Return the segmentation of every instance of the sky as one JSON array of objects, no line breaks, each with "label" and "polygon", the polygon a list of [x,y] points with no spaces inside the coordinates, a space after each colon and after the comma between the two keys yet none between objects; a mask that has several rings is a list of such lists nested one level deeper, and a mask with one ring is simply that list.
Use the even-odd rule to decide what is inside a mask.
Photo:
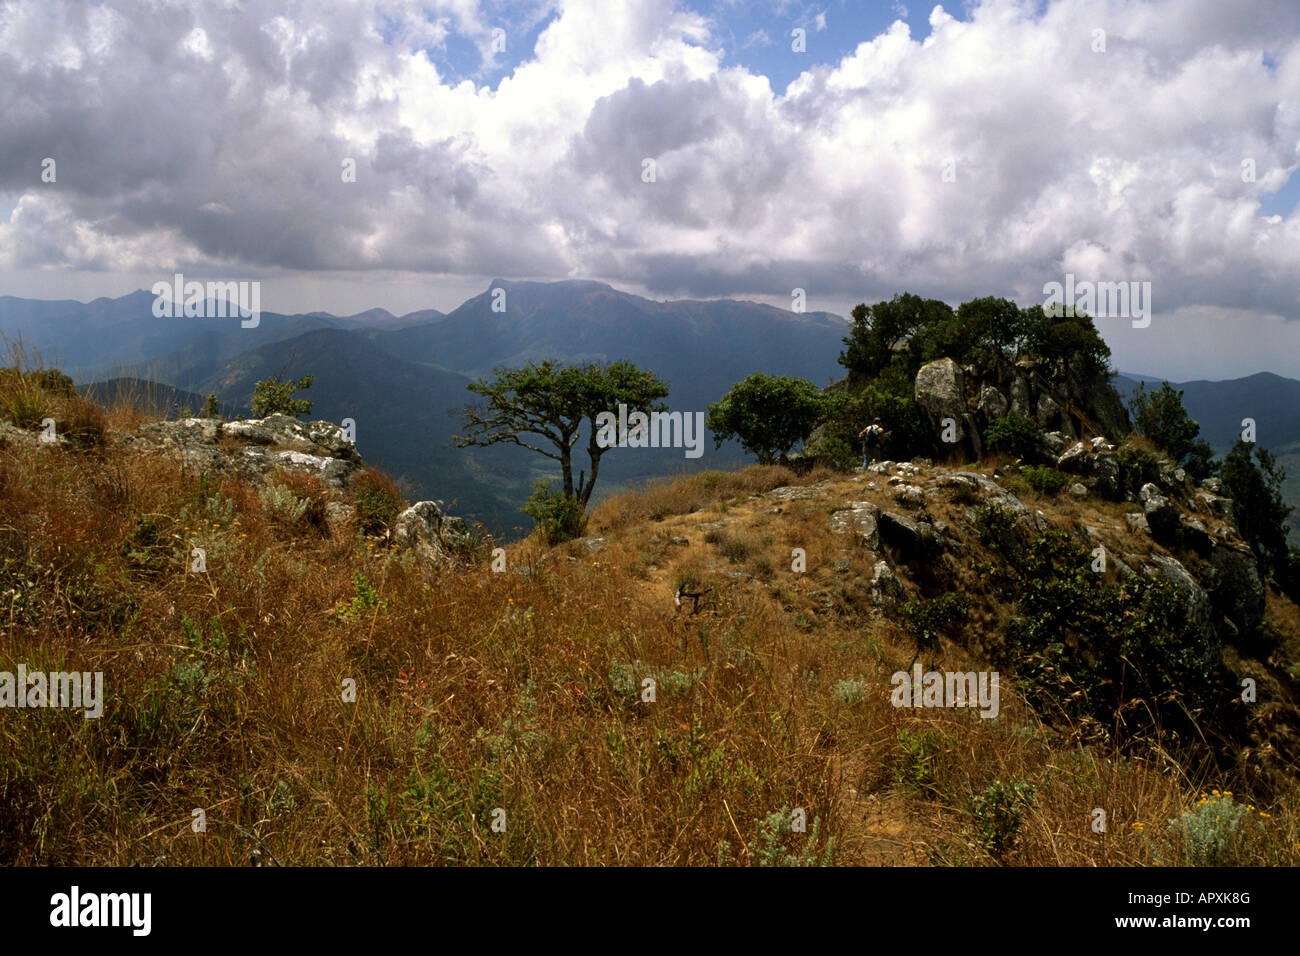
[{"label": "sky", "polygon": [[1300,378],[1300,3],[1290,0],[995,0],[943,5],[895,2],[702,0],[302,0],[276,3],[257,0],[0,0],[0,295],[83,299],[121,295],[172,278],[261,280],[263,308],[280,312],[451,309],[494,279],[594,278],[654,299],[733,296],[787,306],[800,288],[808,308],[839,313],[907,291],[956,303],[987,294],[1042,304],[1049,282],[1150,283],[1150,323],[1109,315],[1096,318],[1120,368],[1177,379],[1231,377],[1265,370]]}]

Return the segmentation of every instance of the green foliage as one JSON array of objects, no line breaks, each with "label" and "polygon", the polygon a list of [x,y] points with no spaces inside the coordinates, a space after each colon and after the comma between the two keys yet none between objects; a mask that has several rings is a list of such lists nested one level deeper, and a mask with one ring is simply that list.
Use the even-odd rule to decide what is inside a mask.
[{"label": "green foliage", "polygon": [[1135,494],[1144,484],[1158,482],[1160,475],[1159,459],[1155,453],[1126,441],[1117,448],[1116,457],[1120,470],[1120,484],[1122,488]]},{"label": "green foliage", "polygon": [[941,635],[950,634],[966,622],[971,605],[971,599],[963,593],[950,592],[934,598],[911,598],[899,607],[899,615],[905,626],[918,640],[927,643],[935,642]]},{"label": "green foliage", "polygon": [[881,455],[899,460],[905,460],[927,451],[931,436],[914,396],[914,373],[909,377],[906,363],[900,358],[889,366],[876,378],[853,392],[839,391],[826,394],[826,412],[816,440],[807,448],[811,453],[829,456],[839,467],[850,467],[860,462],[862,457],[861,429],[877,417],[881,418],[886,434]]},{"label": "green foliage", "polygon": [[908,793],[921,794],[936,791],[939,761],[944,751],[946,738],[942,732],[934,728],[915,729],[904,727],[896,735],[898,754],[891,771],[895,784]]},{"label": "green foliage", "polygon": [[211,393],[206,396],[203,408],[199,417],[208,418],[216,418],[220,417],[220,403],[215,393]]},{"label": "green foliage", "polygon": [[1168,821],[1170,830],[1181,839],[1186,866],[1214,866],[1243,865],[1246,861],[1240,858],[1239,851],[1250,822],[1250,809],[1247,805],[1235,802],[1233,796],[1216,790],[1201,797],[1197,804],[1184,812],[1177,818]]},{"label": "green foliage", "polygon": [[991,501],[974,509],[974,521],[981,544],[993,551],[1007,561],[1014,562],[1019,556],[1019,523],[1017,515],[1008,508],[995,501]]},{"label": "green foliage", "polygon": [[1067,477],[1053,468],[1042,466],[1028,466],[1022,469],[1021,473],[1033,488],[1041,494],[1049,496],[1054,496],[1060,492],[1067,482]]},{"label": "green foliage", "polygon": [[312,404],[310,400],[292,398],[295,392],[309,388],[315,379],[312,375],[306,375],[297,380],[282,381],[274,377],[256,383],[252,401],[252,409],[255,417],[264,417],[274,414],[282,414],[294,417],[305,416],[311,413]]},{"label": "green foliage", "polygon": [[911,293],[904,293],[887,302],[879,302],[869,307],[862,303],[852,309],[850,333],[844,340],[846,348],[839,356],[839,361],[848,371],[851,384],[860,385],[877,376],[901,353],[906,353],[906,361],[914,373],[921,363],[921,340],[912,341],[920,331],[950,324],[954,316],[951,307],[939,300],[927,300]]},{"label": "green foliage", "polygon": [[[759,867],[827,867],[832,865],[836,841],[834,837],[829,838],[820,850],[820,818],[815,816],[808,834],[793,833],[792,828],[795,815],[789,807],[784,807],[769,814],[762,821],[755,821],[757,831],[756,838],[749,846],[750,857]],[[796,842],[796,848],[792,852],[787,846],[787,842]]]},{"label": "green foliage", "polygon": [[1020,458],[1027,458],[1035,454],[1041,443],[1043,434],[1043,428],[1034,420],[1023,416],[1011,414],[992,422],[985,431],[984,442],[991,451],[1002,452]]},{"label": "green foliage", "polygon": [[533,490],[526,504],[521,510],[533,518],[546,543],[552,546],[582,536],[585,532],[587,520],[581,503],[557,488],[552,488],[551,481],[541,477],[534,484]]},{"label": "green foliage", "polygon": [[1003,860],[1016,848],[1027,811],[1034,805],[1036,789],[1024,781],[1008,785],[996,780],[980,794],[975,795],[972,800],[972,812],[975,818],[977,843],[985,850],[999,860]]},{"label": "green foliage", "polygon": [[354,597],[348,600],[341,600],[336,606],[336,612],[339,618],[346,621],[357,621],[366,613],[384,613],[387,609],[387,601],[379,598],[377,591],[361,571],[355,571],[354,576]]},{"label": "green foliage", "polygon": [[804,441],[825,415],[828,405],[816,385],[804,379],[754,373],[735,385],[716,403],[709,405],[706,422],[718,447],[733,437],[749,452],[756,455],[760,464],[771,464]]},{"label": "green foliage", "polygon": [[1287,519],[1294,508],[1285,504],[1282,492],[1285,471],[1270,452],[1260,447],[1255,447],[1252,461],[1252,444],[1239,440],[1223,460],[1219,473],[1224,495],[1232,499],[1234,513],[1240,533],[1262,565],[1271,566],[1276,573],[1285,574],[1289,557],[1286,539],[1288,532]]},{"label": "green foliage", "polygon": [[305,514],[310,504],[309,499],[297,497],[286,485],[267,482],[258,491],[262,506],[269,516],[286,524],[296,524]]},{"label": "green foliage", "polygon": [[1082,373],[1086,379],[1108,374],[1111,353],[1089,316],[1075,310],[1073,306],[1065,306],[1048,313],[1040,306],[1034,306],[1024,312],[1023,326],[1026,351],[1049,365],[1067,365]]},{"label": "green foliage", "polygon": [[354,508],[360,528],[365,534],[380,534],[388,527],[402,510],[405,500],[398,486],[385,474],[377,469],[365,468],[357,475],[353,484]]},{"label": "green foliage", "polygon": [[1194,645],[1187,640],[1186,608],[1171,584],[1160,577],[1130,577],[1116,584],[1092,570],[1091,554],[1056,528],[1035,541],[1027,554],[1020,597],[1008,639],[1008,654],[1026,699],[1039,710],[1064,713],[1072,721],[1088,716],[1133,735],[1155,728],[1189,732],[1213,706],[1216,682]]},{"label": "green foliage", "polygon": [[31,383],[36,387],[49,394],[64,397],[71,397],[76,394],[74,380],[58,369],[38,369],[28,373]]},{"label": "green foliage", "polygon": [[[648,414],[667,409],[660,400],[668,394],[667,381],[624,360],[606,364],[564,365],[550,360],[530,363],[519,369],[496,369],[492,378],[471,382],[466,388],[487,401],[461,410],[467,434],[453,437],[455,447],[486,446],[501,443],[515,444],[560,462],[563,495],[578,502],[585,511],[596,481],[601,455],[627,435],[610,435],[618,428],[599,427],[598,419],[605,414],[617,416],[620,405],[626,406],[630,417],[633,412]],[[588,430],[587,452],[590,462],[590,473],[580,472],[575,483],[571,453],[584,427]],[[602,437],[614,439],[603,444]]]},{"label": "green foliage", "polygon": [[834,699],[839,703],[847,706],[856,704],[864,700],[871,687],[870,682],[864,679],[859,678],[850,680],[844,680],[837,682],[832,691]]},{"label": "green foliage", "polygon": [[1174,462],[1179,463],[1192,452],[1194,440],[1199,432],[1199,423],[1190,419],[1182,402],[1183,391],[1174,389],[1168,381],[1163,381],[1159,390],[1148,392],[1143,380],[1129,401],[1128,406],[1136,431],[1149,439],[1167,454]]}]

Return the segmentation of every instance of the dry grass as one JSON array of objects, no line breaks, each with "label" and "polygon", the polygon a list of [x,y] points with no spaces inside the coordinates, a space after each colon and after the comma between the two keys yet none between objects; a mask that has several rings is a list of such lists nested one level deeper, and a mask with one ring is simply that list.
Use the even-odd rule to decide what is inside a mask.
[{"label": "dry grass", "polygon": [[[889,704],[890,675],[910,657],[908,637],[875,609],[866,590],[873,558],[826,528],[833,508],[871,496],[844,477],[767,468],[699,474],[603,502],[592,517],[592,532],[609,536],[605,549],[542,548],[533,540],[507,545],[507,572],[492,573],[488,554],[457,569],[431,573],[351,526],[331,529],[313,517],[287,522],[254,486],[187,473],[172,460],[15,445],[0,451],[0,668],[103,671],[107,701],[98,721],[61,709],[8,712],[0,724],[0,859],[21,864],[247,864],[252,857],[294,864],[693,864],[774,862],[762,821],[783,808],[804,807],[810,832],[777,834],[792,858],[836,863],[1145,865],[1184,859],[1165,823],[1220,778],[1187,776],[1158,754],[1132,759],[1070,741],[1069,728],[1047,728],[1006,683],[996,721],[970,711],[897,709]],[[1015,849],[996,857],[980,847],[973,798],[998,781],[1035,787]],[[1243,863],[1298,863],[1295,793],[1276,799]],[[309,480],[281,475],[276,481],[322,516],[328,494]],[[981,591],[967,561],[920,585]],[[945,648],[945,666],[978,667],[979,639]],[[682,582],[712,590],[697,615],[672,603]],[[812,499],[764,498],[773,487],[824,483]],[[206,549],[207,574],[186,573],[192,546]],[[984,595],[978,620],[995,627],[1000,610]],[[933,506],[956,526],[966,504]],[[1107,809],[1107,833],[1092,831],[1092,808]],[[791,571],[791,549],[806,551],[807,572]],[[192,832],[193,808],[206,810],[207,833]],[[504,810],[505,832],[491,829],[497,808]]]}]

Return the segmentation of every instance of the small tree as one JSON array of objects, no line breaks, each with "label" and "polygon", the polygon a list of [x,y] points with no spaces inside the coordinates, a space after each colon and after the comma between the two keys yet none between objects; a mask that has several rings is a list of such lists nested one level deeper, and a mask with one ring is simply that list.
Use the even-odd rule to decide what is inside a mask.
[{"label": "small tree", "polygon": [[[466,388],[486,399],[486,403],[461,410],[467,434],[452,437],[456,447],[484,446],[502,443],[516,444],[559,462],[561,470],[561,495],[585,510],[597,479],[601,455],[610,448],[601,444],[597,418],[603,412],[616,413],[622,404],[631,412],[648,413],[666,408],[659,400],[668,394],[667,382],[625,360],[608,364],[564,365],[548,360],[513,370],[497,369],[493,378],[470,383]],[[572,457],[584,425],[587,426],[590,476],[583,469],[574,481]]]},{"label": "small tree", "polygon": [[220,416],[220,404],[217,396],[214,392],[206,396],[204,405],[200,417],[207,418],[215,418]]},{"label": "small tree", "polygon": [[812,383],[804,379],[755,373],[735,385],[716,403],[709,406],[706,423],[713,435],[716,446],[733,437],[739,440],[745,450],[756,455],[760,464],[770,464],[807,438],[826,413],[827,403],[819,389]]},{"label": "small tree", "polygon": [[255,416],[260,418],[275,414],[283,414],[295,417],[310,415],[312,406],[312,400],[293,398],[294,393],[311,387],[314,379],[313,375],[306,375],[295,381],[291,380],[283,382],[278,378],[273,377],[256,383],[252,403],[252,409]]},{"label": "small tree", "polygon": [[1199,424],[1190,418],[1182,402],[1183,391],[1174,389],[1167,380],[1163,382],[1158,390],[1148,392],[1143,380],[1128,403],[1135,429],[1148,438],[1164,451],[1177,463],[1190,454],[1196,446],[1194,441],[1199,433]]},{"label": "small tree", "polygon": [[1293,508],[1285,504],[1281,491],[1285,477],[1285,470],[1266,449],[1256,447],[1252,458],[1252,444],[1239,440],[1223,461],[1219,474],[1224,495],[1232,499],[1234,515],[1241,535],[1264,566],[1271,566],[1282,581],[1288,577],[1290,557],[1286,540],[1288,532],[1287,520]]}]

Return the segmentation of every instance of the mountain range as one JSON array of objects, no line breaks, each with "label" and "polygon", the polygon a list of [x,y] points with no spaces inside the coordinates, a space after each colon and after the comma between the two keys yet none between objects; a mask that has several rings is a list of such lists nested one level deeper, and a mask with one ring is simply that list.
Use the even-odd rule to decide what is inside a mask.
[{"label": "mountain range", "polygon": [[[0,334],[64,369],[97,397],[148,392],[166,411],[198,410],[206,394],[216,393],[226,414],[249,413],[255,382],[270,377],[314,376],[312,418],[356,420],[358,447],[367,460],[389,471],[416,497],[442,499],[457,512],[507,537],[530,522],[518,511],[535,478],[553,475],[551,460],[514,446],[456,449],[450,445],[461,424],[457,411],[475,398],[465,386],[495,370],[545,358],[576,362],[627,359],[669,381],[668,403],[673,410],[703,410],[751,372],[799,376],[824,386],[843,372],[837,360],[847,329],[845,319],[827,312],[799,312],[731,299],[655,301],[593,281],[530,282],[497,280],[447,314],[429,308],[399,316],[379,308],[347,316],[263,312],[256,328],[243,328],[238,318],[155,318],[152,293],[144,291],[87,302],[0,297]],[[1233,380],[1176,382],[1189,413],[1219,455],[1231,448],[1247,416],[1256,420],[1260,444],[1274,452],[1287,470],[1286,496],[1300,508],[1300,382],[1264,372]],[[614,449],[603,458],[600,496],[652,476],[735,465],[744,455],[734,442],[715,449],[709,440],[702,458],[691,460],[675,449]],[[1113,382],[1126,401],[1141,380],[1158,386],[1160,377],[1121,373]]]},{"label": "mountain range", "polygon": [[[342,318],[321,312],[291,315],[263,311],[258,326],[244,329],[237,318],[155,318],[148,292],[84,303],[0,297],[0,333],[35,350],[45,364],[56,364],[82,383],[139,379],[166,384],[189,397],[169,396],[168,407],[201,407],[200,396],[215,393],[224,406],[249,415],[253,388],[259,379],[312,375],[312,417],[357,421],[357,446],[366,459],[394,475],[414,497],[441,499],[458,513],[502,536],[531,523],[519,511],[535,478],[554,475],[551,460],[514,446],[456,449],[450,443],[462,423],[456,412],[476,398],[465,386],[499,368],[547,358],[578,362],[628,359],[668,380],[670,409],[700,412],[751,372],[800,376],[825,385],[838,375],[845,320],[825,312],[796,313],[757,303],[731,300],[657,302],[592,281],[515,282],[498,280],[448,314],[428,309],[398,317],[380,308]],[[600,496],[653,476],[734,465],[744,456],[732,442],[716,450],[710,440],[701,459],[687,459],[682,449],[613,449],[602,458]]]}]

